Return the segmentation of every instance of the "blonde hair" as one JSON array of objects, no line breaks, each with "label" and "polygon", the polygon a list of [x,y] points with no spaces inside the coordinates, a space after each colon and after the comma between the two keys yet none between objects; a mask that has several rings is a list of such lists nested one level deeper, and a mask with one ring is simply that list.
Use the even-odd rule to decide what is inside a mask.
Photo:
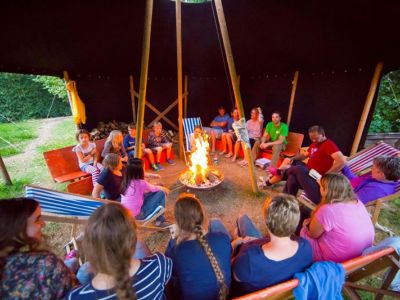
[{"label": "blonde hair", "polygon": [[329,173],[322,176],[320,183],[322,189],[326,191],[326,195],[322,197],[321,203],[326,204],[330,204],[340,202],[346,202],[358,199],[357,198],[353,191],[353,189],[348,179],[344,175],[333,173]]},{"label": "blonde hair", "polygon": [[153,129],[156,127],[162,127],[162,123],[160,122],[155,122],[153,125]]},{"label": "blonde hair", "polygon": [[300,219],[300,210],[298,202],[294,196],[286,194],[279,194],[271,198],[267,198],[264,204],[263,211],[264,215],[265,223],[269,231],[274,235],[278,237],[287,237],[292,235],[295,231],[299,223]]},{"label": "blonde hair", "polygon": [[137,240],[135,220],[127,209],[118,203],[108,203],[98,208],[90,217],[86,228],[83,242],[83,246],[87,258],[90,262],[96,273],[103,273],[112,276],[115,281],[115,289],[119,300],[137,299],[133,288],[129,272],[130,268],[131,258],[135,251]]},{"label": "blonde hair", "polygon": [[205,216],[203,207],[200,201],[195,195],[187,193],[182,193],[178,198],[175,204],[174,213],[175,218],[178,228],[177,244],[178,244],[188,239],[190,235],[194,233],[203,250],[207,256],[214,272],[220,288],[219,293],[219,299],[226,299],[227,291],[227,287],[225,283],[225,278],[220,266],[211,249],[203,233],[203,228],[205,221]]},{"label": "blonde hair", "polygon": [[121,131],[117,130],[112,130],[114,131],[111,131],[106,141],[106,142],[110,142],[112,143],[112,147],[114,151],[118,151],[121,149],[123,140],[123,136]]},{"label": "blonde hair", "polygon": [[118,154],[112,153],[110,153],[106,155],[102,162],[105,168],[109,169],[110,170],[115,170],[118,165],[120,161],[120,157]]}]

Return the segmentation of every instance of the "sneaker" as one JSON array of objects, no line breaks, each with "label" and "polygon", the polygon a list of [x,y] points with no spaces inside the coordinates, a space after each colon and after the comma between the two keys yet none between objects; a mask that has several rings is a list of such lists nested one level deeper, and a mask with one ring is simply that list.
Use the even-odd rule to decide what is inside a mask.
[{"label": "sneaker", "polygon": [[166,221],[160,222],[162,221],[156,221],[155,224],[156,227],[164,228],[168,228],[172,226],[174,224]]},{"label": "sneaker", "polygon": [[160,170],[158,166],[156,164],[152,164],[151,166],[154,171],[157,172]]},{"label": "sneaker", "polygon": [[159,163],[156,164],[156,165],[159,171],[163,170],[165,168]]},{"label": "sneaker", "polygon": [[170,159],[166,159],[167,163],[171,165],[175,165],[174,161]]}]

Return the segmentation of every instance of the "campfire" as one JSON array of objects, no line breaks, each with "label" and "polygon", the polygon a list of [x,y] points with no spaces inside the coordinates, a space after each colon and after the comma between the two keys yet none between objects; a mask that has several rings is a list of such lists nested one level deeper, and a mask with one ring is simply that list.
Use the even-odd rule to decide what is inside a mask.
[{"label": "campfire", "polygon": [[209,145],[208,140],[207,134],[203,133],[193,140],[195,141],[195,146],[190,155],[189,162],[189,168],[185,172],[181,174],[180,179],[181,182],[188,187],[192,188],[201,189],[209,189],[214,187],[218,185],[222,182],[224,178],[222,173],[217,170],[210,167]]}]

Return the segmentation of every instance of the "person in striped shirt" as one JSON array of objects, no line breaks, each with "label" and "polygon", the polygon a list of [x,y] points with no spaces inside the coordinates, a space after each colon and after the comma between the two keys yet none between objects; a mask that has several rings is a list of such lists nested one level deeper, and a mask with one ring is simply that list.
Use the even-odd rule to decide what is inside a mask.
[{"label": "person in striped shirt", "polygon": [[137,241],[136,224],[134,219],[128,210],[118,203],[110,203],[102,206],[95,211],[89,219],[83,242],[86,256],[95,271],[95,275],[91,282],[70,291],[66,299],[117,299],[121,300],[134,299],[165,299],[164,290],[171,276],[172,268],[172,261],[160,253],[156,253],[143,259],[137,259],[133,257]]}]

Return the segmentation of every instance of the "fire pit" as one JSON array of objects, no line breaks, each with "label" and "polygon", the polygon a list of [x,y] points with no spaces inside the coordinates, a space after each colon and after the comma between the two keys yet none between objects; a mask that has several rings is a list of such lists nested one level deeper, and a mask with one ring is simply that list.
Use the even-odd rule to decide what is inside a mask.
[{"label": "fire pit", "polygon": [[194,145],[192,145],[192,152],[189,159],[189,168],[185,172],[180,175],[179,179],[181,183],[190,188],[205,190],[214,188],[223,182],[224,178],[223,174],[215,168],[210,167],[208,135],[204,132],[202,133],[195,133],[194,140]]}]

